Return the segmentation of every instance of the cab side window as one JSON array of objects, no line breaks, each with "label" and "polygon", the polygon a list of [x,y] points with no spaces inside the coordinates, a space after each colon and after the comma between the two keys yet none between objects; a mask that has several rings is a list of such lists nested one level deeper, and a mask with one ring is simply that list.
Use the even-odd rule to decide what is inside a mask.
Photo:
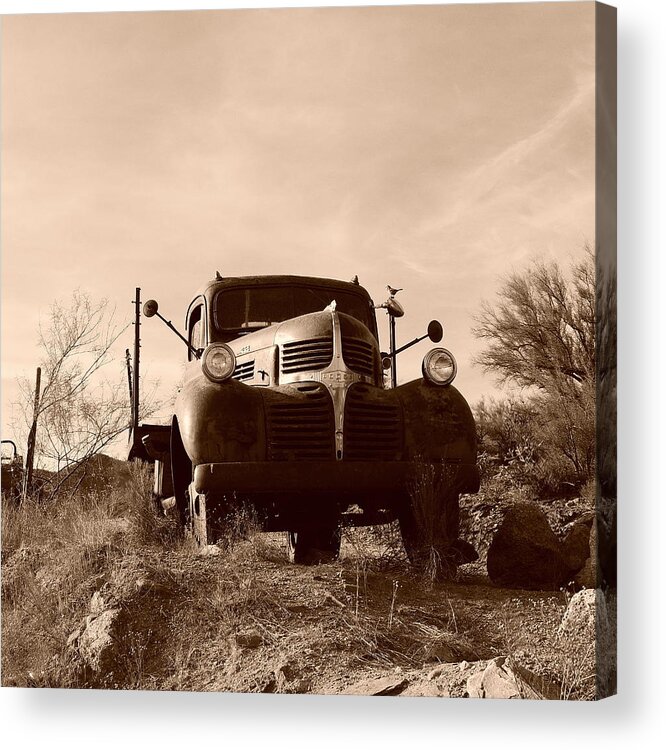
[{"label": "cab side window", "polygon": [[[199,351],[205,348],[205,340],[203,322],[203,303],[195,308],[193,310],[190,316],[189,325],[189,342],[191,347],[195,350]],[[191,351],[187,354],[190,361],[194,356]]]}]

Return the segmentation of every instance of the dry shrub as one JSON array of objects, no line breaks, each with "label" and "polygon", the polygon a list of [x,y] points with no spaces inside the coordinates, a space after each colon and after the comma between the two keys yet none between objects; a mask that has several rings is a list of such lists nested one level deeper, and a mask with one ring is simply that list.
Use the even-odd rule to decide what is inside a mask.
[{"label": "dry shrub", "polygon": [[343,530],[343,541],[346,555],[356,560],[364,560],[367,567],[376,570],[388,570],[402,568],[407,562],[398,523],[359,527],[348,527]]},{"label": "dry shrub", "polygon": [[225,551],[230,553],[241,544],[250,541],[250,547],[259,547],[262,536],[262,527],[257,512],[252,505],[238,501],[234,496],[226,504],[226,512],[221,524],[221,530],[216,543]]},{"label": "dry shrub", "polygon": [[413,539],[415,562],[427,580],[432,581],[456,578],[457,568],[457,557],[452,545],[458,539],[459,523],[459,505],[458,494],[450,488],[455,486],[456,468],[446,464],[436,464],[420,461],[415,463],[415,468],[408,486],[413,524],[408,533]]},{"label": "dry shrub", "polygon": [[123,559],[139,542],[154,545],[171,544],[175,537],[172,519],[160,518],[151,502],[148,468],[131,464],[129,479],[123,486],[74,492],[62,492],[55,499],[47,501],[30,496],[19,505],[3,502],[2,527],[3,564],[2,597],[3,681],[48,686],[80,685],[66,640],[87,614],[91,596],[108,578],[116,560]]},{"label": "dry shrub", "polygon": [[129,521],[131,539],[133,546],[176,548],[183,543],[184,534],[175,509],[165,512],[161,505],[153,496],[153,466],[142,462],[130,462],[129,467],[129,480],[122,496]]}]

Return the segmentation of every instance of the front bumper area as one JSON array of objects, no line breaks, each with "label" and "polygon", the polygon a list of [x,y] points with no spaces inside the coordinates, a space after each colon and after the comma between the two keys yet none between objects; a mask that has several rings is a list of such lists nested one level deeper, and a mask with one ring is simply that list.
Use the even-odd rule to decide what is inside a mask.
[{"label": "front bumper area", "polygon": [[[353,462],[335,461],[309,462],[248,462],[206,463],[195,466],[193,488],[200,494],[221,494],[235,492],[245,494],[340,493],[357,495],[383,493],[405,493],[418,470],[418,465],[411,462]],[[479,473],[475,464],[445,463],[444,481],[462,493],[479,491]]]}]

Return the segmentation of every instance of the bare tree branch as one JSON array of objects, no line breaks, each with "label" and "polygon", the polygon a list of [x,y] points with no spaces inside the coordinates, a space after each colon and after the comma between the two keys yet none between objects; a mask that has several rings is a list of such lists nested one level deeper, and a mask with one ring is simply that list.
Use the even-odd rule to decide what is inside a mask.
[{"label": "bare tree branch", "polygon": [[[36,452],[40,458],[60,474],[50,494],[55,494],[79,465],[102,451],[128,427],[130,407],[125,378],[125,362],[114,356],[113,347],[128,326],[116,323],[115,311],[105,298],[94,303],[87,294],[77,289],[67,303],[57,301],[52,304],[47,319],[39,326],[38,341],[42,353],[41,362],[43,386],[38,415],[39,428]],[[16,404],[22,432],[32,422],[33,384],[25,377],[19,379],[20,398]],[[145,394],[142,412],[157,407],[154,389]]]}]

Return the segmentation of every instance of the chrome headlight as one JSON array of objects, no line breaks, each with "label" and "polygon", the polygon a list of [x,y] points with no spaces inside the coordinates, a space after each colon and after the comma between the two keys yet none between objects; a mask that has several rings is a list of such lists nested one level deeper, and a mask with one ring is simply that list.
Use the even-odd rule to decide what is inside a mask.
[{"label": "chrome headlight", "polygon": [[235,355],[231,348],[227,345],[222,343],[212,343],[205,349],[202,359],[202,369],[207,378],[214,382],[223,382],[232,376],[236,366],[236,360]]},{"label": "chrome headlight", "polygon": [[423,376],[431,383],[435,385],[442,386],[450,384],[456,376],[457,372],[457,366],[456,361],[451,352],[443,348],[435,348],[428,352],[423,360],[422,369]]}]

